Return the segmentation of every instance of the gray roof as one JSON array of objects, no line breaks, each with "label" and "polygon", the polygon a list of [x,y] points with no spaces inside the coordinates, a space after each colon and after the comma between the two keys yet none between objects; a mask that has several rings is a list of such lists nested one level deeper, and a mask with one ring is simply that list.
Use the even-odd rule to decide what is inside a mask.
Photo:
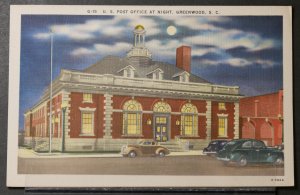
[{"label": "gray roof", "polygon": [[[105,57],[96,63],[83,70],[83,72],[97,74],[108,74],[119,75],[121,74],[117,72],[124,68],[129,65],[130,65],[136,69],[135,72],[135,77],[140,78],[147,78],[147,74],[153,71],[158,68],[159,68],[164,71],[163,78],[165,80],[174,80],[173,76],[176,74],[181,73],[183,70],[171,64],[157,61],[153,61],[148,65],[143,65],[132,63],[131,63],[129,59],[125,57],[123,58],[116,56],[114,56],[110,55]],[[190,73],[190,79],[189,77],[190,82],[205,83],[211,83],[204,79],[195,75]]]}]

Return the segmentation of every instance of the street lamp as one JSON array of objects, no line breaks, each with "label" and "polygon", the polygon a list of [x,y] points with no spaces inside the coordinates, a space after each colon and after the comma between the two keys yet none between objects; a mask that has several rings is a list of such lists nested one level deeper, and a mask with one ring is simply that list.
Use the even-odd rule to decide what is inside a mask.
[{"label": "street lamp", "polygon": [[52,88],[53,66],[53,33],[51,29],[50,31],[50,36],[51,34],[50,39],[51,37],[50,41],[51,45],[50,54],[50,101],[49,105],[50,103],[49,116],[49,123],[50,121],[49,128],[49,153],[52,153],[52,124],[53,126],[52,121],[52,105],[53,107],[52,102],[53,95],[52,92],[53,94]]},{"label": "street lamp", "polygon": [[61,105],[62,113],[62,153],[65,152],[65,113],[68,105],[66,101],[63,101]]}]

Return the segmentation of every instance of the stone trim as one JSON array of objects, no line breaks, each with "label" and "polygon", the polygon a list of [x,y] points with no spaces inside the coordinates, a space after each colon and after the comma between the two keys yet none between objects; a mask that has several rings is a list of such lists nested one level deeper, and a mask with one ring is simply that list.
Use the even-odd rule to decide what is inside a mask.
[{"label": "stone trim", "polygon": [[220,113],[222,114],[217,114],[218,117],[228,117],[228,114]]},{"label": "stone trim", "polygon": [[113,98],[112,100],[113,95],[106,93],[104,95],[104,127],[103,134],[104,132],[104,138],[112,138],[112,134],[111,136],[112,130],[112,118],[113,108],[112,106],[113,102]]},{"label": "stone trim", "polygon": [[96,108],[84,107],[79,107],[80,112],[81,111],[89,112],[93,112],[97,109]]},{"label": "stone trim", "polygon": [[234,104],[234,139],[239,139],[239,103],[237,102],[235,103]]},{"label": "stone trim", "polygon": [[211,129],[212,115],[211,117],[212,113],[211,110],[212,106],[211,105],[211,101],[206,101],[206,114],[205,112],[206,116],[205,114],[206,118],[206,140],[210,141],[211,139]]},{"label": "stone trim", "polygon": [[70,103],[71,99],[70,96],[70,92],[65,91],[63,90],[61,94],[62,94],[62,102],[67,102],[67,105],[65,113],[65,124],[63,124],[62,125],[63,128],[63,125],[65,125],[65,138],[69,138],[70,136],[69,134],[70,130],[70,105],[71,107]]}]

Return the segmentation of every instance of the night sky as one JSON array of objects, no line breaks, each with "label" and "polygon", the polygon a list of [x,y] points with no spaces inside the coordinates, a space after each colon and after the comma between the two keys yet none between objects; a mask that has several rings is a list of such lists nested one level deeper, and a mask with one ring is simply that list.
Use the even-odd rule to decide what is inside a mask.
[{"label": "night sky", "polygon": [[[175,63],[176,48],[182,45],[188,45],[192,47],[192,53],[191,72],[215,84],[240,86],[240,93],[246,96],[252,96],[274,92],[283,88],[282,59],[282,16],[242,16],[226,17],[222,16],[216,17],[188,17],[166,16],[162,17],[150,16],[87,16],[23,15],[21,31],[21,66],[20,89],[20,104],[19,127],[23,129],[24,112],[38,101],[46,87],[50,84],[50,29],[54,33],[53,64],[53,77],[56,78],[59,74],[61,68],[81,70],[109,55],[125,56],[132,46],[133,38],[133,28],[140,23],[146,30],[146,45],[152,53],[153,60]],[[171,31],[167,31],[169,26],[173,26]]]}]

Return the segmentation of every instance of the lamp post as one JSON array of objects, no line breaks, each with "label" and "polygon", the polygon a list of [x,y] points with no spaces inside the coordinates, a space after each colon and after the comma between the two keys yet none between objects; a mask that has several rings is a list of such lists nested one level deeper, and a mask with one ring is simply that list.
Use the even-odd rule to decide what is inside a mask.
[{"label": "lamp post", "polygon": [[63,101],[61,105],[62,113],[62,153],[65,152],[65,114],[68,104],[67,106],[67,102]]},{"label": "lamp post", "polygon": [[50,103],[49,116],[49,123],[50,121],[49,128],[49,153],[52,153],[52,95],[53,97],[52,90],[52,85],[53,69],[52,71],[53,67],[53,34],[52,30],[50,30],[51,40],[50,38],[51,43],[50,58],[50,78],[51,76],[50,81],[50,101],[49,105]]}]

